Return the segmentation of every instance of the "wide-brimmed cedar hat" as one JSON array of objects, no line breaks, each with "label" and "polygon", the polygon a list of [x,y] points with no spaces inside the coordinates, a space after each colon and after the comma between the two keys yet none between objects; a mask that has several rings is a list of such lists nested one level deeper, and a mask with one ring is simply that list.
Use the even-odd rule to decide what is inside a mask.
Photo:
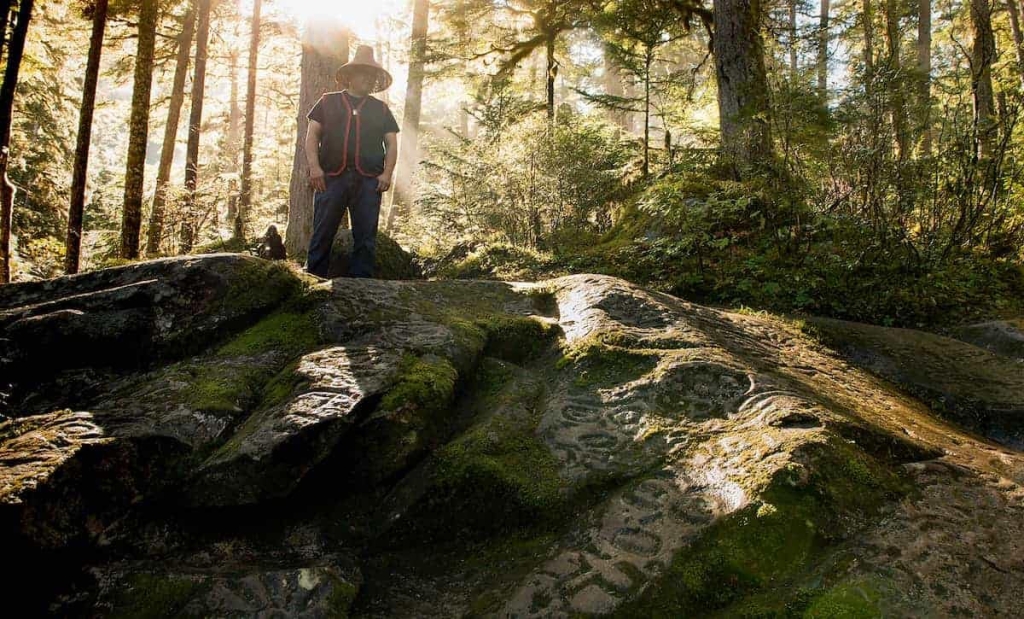
[{"label": "wide-brimmed cedar hat", "polygon": [[393,81],[392,77],[374,58],[373,48],[367,45],[359,45],[356,50],[352,60],[338,68],[336,72],[336,77],[340,79],[344,78],[346,73],[354,68],[367,67],[377,70],[377,80],[369,92],[379,92],[388,89]]}]

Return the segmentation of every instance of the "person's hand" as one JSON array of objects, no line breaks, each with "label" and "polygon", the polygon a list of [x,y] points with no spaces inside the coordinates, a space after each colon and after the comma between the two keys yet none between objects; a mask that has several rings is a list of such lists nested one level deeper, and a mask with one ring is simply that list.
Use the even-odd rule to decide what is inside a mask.
[{"label": "person's hand", "polygon": [[310,169],[310,183],[315,191],[322,192],[326,190],[325,176],[323,171],[320,167]]},{"label": "person's hand", "polygon": [[391,185],[391,175],[386,173],[377,177],[378,184],[377,191],[379,193],[383,193],[388,191]]}]

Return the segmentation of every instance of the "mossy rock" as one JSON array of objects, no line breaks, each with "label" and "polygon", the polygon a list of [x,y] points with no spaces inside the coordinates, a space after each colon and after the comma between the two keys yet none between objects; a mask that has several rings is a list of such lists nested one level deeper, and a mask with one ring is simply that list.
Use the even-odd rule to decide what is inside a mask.
[{"label": "mossy rock", "polygon": [[397,493],[411,495],[411,502],[402,509],[402,519],[393,535],[398,540],[442,540],[462,536],[485,536],[558,522],[565,517],[571,506],[570,484],[560,477],[558,462],[536,432],[539,399],[543,397],[544,387],[534,376],[515,365],[487,357],[469,386],[462,412],[464,417],[475,420],[472,425],[436,452],[418,477],[411,477],[412,488],[401,488]]},{"label": "mossy rock", "polygon": [[[378,232],[376,240],[376,259],[373,277],[377,279],[394,280],[402,280],[421,279],[421,274],[413,256],[404,250],[398,243],[382,232]],[[353,240],[351,230],[345,229],[339,231],[333,244],[328,278],[347,277]]]},{"label": "mossy rock", "polygon": [[552,257],[536,250],[506,243],[483,243],[468,252],[462,252],[454,258],[443,260],[435,271],[435,275],[440,279],[486,279],[531,281],[550,276],[554,263]]},{"label": "mossy rock", "polygon": [[806,445],[800,458],[805,464],[781,470],[760,494],[758,501],[711,526],[694,545],[681,551],[658,581],[616,612],[616,616],[676,617],[712,614],[733,617],[757,617],[813,616],[825,608],[848,608],[856,618],[873,608],[873,600],[854,606],[852,599],[840,589],[831,590],[823,575],[815,571],[836,545],[851,537],[910,490],[906,482],[857,447],[837,437],[825,442]]}]

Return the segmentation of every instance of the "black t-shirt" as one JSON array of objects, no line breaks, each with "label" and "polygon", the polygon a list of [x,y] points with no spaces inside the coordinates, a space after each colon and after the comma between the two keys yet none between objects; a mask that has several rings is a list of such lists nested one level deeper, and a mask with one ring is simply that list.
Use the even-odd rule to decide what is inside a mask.
[{"label": "black t-shirt", "polygon": [[[393,115],[387,105],[372,96],[356,97],[346,92],[325,93],[308,114],[306,118],[319,122],[323,127],[320,150],[321,166],[329,175],[339,169],[358,166],[367,174],[378,174],[382,171],[385,152],[383,138],[386,133],[397,133],[399,128]],[[356,161],[357,129],[359,145],[359,162]],[[344,148],[346,126],[348,130],[348,149]],[[348,153],[343,167],[341,156]]]}]

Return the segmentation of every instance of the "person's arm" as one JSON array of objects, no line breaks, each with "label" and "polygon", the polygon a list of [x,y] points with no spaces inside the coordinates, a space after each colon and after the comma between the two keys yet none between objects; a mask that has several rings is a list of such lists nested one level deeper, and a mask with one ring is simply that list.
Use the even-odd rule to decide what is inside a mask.
[{"label": "person's arm", "polygon": [[388,191],[392,183],[392,177],[396,165],[398,152],[397,153],[398,145],[397,134],[393,132],[384,133],[385,153],[384,171],[378,178],[378,192],[382,193]]},{"label": "person's arm", "polygon": [[304,145],[309,171],[310,182],[315,191],[326,191],[325,177],[319,161],[319,148],[322,131],[322,125],[318,122],[314,120],[309,120],[307,132]]}]

